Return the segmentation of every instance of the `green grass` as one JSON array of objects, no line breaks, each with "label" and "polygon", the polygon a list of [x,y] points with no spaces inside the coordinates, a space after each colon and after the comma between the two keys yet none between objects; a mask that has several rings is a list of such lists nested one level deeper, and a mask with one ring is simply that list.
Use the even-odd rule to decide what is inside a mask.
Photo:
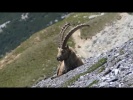
[{"label": "green grass", "polygon": [[[1,70],[0,71],[0,86],[3,87],[20,87],[29,86],[33,84],[33,81],[31,80],[35,79],[37,81],[39,77],[45,76],[48,77],[55,73],[54,72],[56,68],[57,64],[57,62],[55,58],[55,53],[54,53],[56,49],[53,48],[55,47],[52,42],[49,42],[49,45],[47,45],[42,42],[40,45],[42,46],[35,45],[37,46],[30,48],[29,48],[25,51],[19,59],[10,64],[6,66]],[[44,48],[49,48],[47,47],[51,47],[52,50],[47,50]],[[53,54],[52,52],[53,50]],[[51,60],[52,59],[54,60]],[[50,67],[51,66],[53,67]]]},{"label": "green grass", "polygon": [[100,73],[105,70],[105,66],[102,66],[98,71],[98,73]]},{"label": "green grass", "polygon": [[82,73],[75,76],[71,79],[67,81],[64,83],[63,83],[62,87],[66,87],[70,85],[72,85],[72,83],[73,83],[81,77],[79,76],[82,76],[86,74],[86,72],[84,73]]},{"label": "green grass", "polygon": [[107,58],[103,58],[101,59],[97,62],[94,64],[89,68],[88,69],[87,71],[79,74],[75,76],[71,79],[67,81],[61,86],[66,87],[68,86],[73,84],[71,83],[73,83],[81,77],[79,76],[82,76],[88,73],[91,73],[92,72],[107,62]]},{"label": "green grass", "polygon": [[119,54],[122,55],[124,54],[124,51],[121,49],[120,48]]},{"label": "green grass", "polygon": [[106,14],[102,16],[100,16],[96,18],[92,19],[88,22],[87,22],[90,26],[90,27],[88,30],[86,27],[82,28],[81,33],[84,33],[80,35],[82,36],[80,37],[85,38],[90,38],[95,35],[102,30],[105,26],[106,25],[110,24],[111,23],[116,20],[118,20],[116,19],[120,16],[116,13],[109,13],[107,14]]},{"label": "green grass", "polygon": [[98,80],[94,80],[94,81],[87,86],[87,87],[91,87],[93,85],[98,83],[100,81]]},{"label": "green grass", "polygon": [[[58,62],[56,61],[57,49],[58,43],[57,45],[58,39],[58,35],[62,26],[67,22],[69,22],[77,25],[79,23],[89,23],[89,21],[90,21],[88,17],[91,15],[95,14],[97,13],[72,13],[65,19],[52,25],[51,26],[39,31],[34,34],[28,39],[22,43],[14,50],[13,49],[12,55],[16,55],[21,54],[18,58],[11,63],[10,64],[6,64],[0,71],[0,87],[24,87],[31,86],[37,82],[45,77],[49,77],[53,75],[55,73],[57,66]],[[90,68],[89,68],[87,73],[93,71],[103,64],[101,63],[94,65]],[[68,42],[69,45],[73,47],[74,47],[75,43],[73,41],[71,37]],[[97,30],[96,26],[88,29],[84,29],[89,31],[92,28],[95,30],[96,28]],[[77,80],[79,76],[84,74],[81,74],[77,76],[72,80]],[[101,20],[98,20],[98,23],[101,23]],[[90,33],[87,35],[95,35]],[[39,40],[35,40],[38,36]],[[87,16],[87,18],[82,17],[84,16]],[[96,19],[95,18],[91,20],[91,21]],[[77,17],[73,17],[76,15],[77,15]],[[112,14],[114,13],[110,13],[108,14]],[[116,15],[116,13],[113,14]]]},{"label": "green grass", "polygon": [[101,59],[95,64],[90,67],[87,71],[89,73],[95,70],[107,62],[107,58],[103,58]]}]

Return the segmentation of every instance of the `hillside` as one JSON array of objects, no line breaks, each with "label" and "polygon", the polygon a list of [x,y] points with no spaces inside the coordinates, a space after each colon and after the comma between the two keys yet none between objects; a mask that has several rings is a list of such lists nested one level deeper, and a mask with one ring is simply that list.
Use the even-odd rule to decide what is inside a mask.
[{"label": "hillside", "polygon": [[36,32],[45,28],[63,19],[67,13],[0,13],[0,44],[0,58],[4,56],[5,56],[5,54],[10,52],[14,49],[21,44],[21,42],[25,41],[27,39]]},{"label": "hillside", "polygon": [[[90,39],[86,40],[82,46],[81,44],[81,47],[83,51],[86,55],[85,64],[73,70],[72,70],[65,74],[61,76],[54,79],[49,78],[45,79],[44,79],[36,84],[33,85],[33,87],[133,87],[133,81],[132,83],[133,73],[133,33],[133,16],[129,14],[125,13],[120,13],[118,18],[110,24],[106,25],[103,29]],[[80,55],[84,56],[82,52]]]},{"label": "hillside", "polygon": [[[52,76],[56,73],[56,70],[58,63],[56,59],[57,51],[57,49],[58,35],[60,31],[62,26],[67,22],[69,22],[76,25],[82,23],[87,23],[91,26],[88,30],[88,28],[83,28],[81,31],[81,36],[79,36],[83,39],[87,38],[90,39],[99,32],[107,25],[111,24],[115,21],[119,19],[119,14],[117,13],[70,13],[67,17],[60,21],[54,24],[50,25],[50,26],[39,31],[31,35],[28,39],[23,42],[16,48],[10,52],[8,53],[0,59],[0,87],[30,87],[35,84],[39,82],[39,81]],[[68,44],[74,48],[76,42],[72,40],[74,38],[70,38]],[[79,53],[82,57],[83,58],[85,59],[85,57]]]}]

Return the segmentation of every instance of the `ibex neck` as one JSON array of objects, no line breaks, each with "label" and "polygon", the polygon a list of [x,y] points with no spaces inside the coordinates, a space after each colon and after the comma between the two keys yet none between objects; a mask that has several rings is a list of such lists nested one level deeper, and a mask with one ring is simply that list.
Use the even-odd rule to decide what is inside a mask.
[{"label": "ibex neck", "polygon": [[76,59],[75,60],[76,56],[75,58],[76,54],[72,51],[71,51],[68,57],[68,59],[64,60],[64,64],[67,66],[69,66],[73,67],[74,64]]}]

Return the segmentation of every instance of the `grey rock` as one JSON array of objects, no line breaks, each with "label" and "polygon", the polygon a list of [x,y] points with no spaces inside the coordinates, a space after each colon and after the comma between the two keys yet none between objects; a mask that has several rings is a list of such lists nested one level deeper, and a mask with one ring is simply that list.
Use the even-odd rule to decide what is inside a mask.
[{"label": "grey rock", "polygon": [[98,87],[105,87],[109,85],[109,83],[107,82],[103,82],[101,83],[100,83]]}]

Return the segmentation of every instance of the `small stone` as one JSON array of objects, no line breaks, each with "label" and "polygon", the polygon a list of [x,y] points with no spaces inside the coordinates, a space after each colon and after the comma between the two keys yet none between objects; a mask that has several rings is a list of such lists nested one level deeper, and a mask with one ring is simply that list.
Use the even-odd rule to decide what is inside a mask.
[{"label": "small stone", "polygon": [[122,87],[122,85],[120,84],[117,86]]},{"label": "small stone", "polygon": [[118,64],[117,69],[119,68],[121,64]]},{"label": "small stone", "polygon": [[119,69],[114,69],[113,71],[116,76],[119,72]]},{"label": "small stone", "polygon": [[108,83],[111,85],[114,83],[112,82]]},{"label": "small stone", "polygon": [[110,80],[110,82],[114,82],[118,80],[118,78],[113,78],[115,79]]},{"label": "small stone", "polygon": [[128,72],[124,75],[128,75],[133,72]]},{"label": "small stone", "polygon": [[110,80],[110,78],[108,77],[102,77],[103,82],[108,81],[106,80]]},{"label": "small stone", "polygon": [[85,76],[80,76],[80,79],[83,79],[84,77]]},{"label": "small stone", "polygon": [[116,57],[120,54],[118,53],[113,56],[117,56]]},{"label": "small stone", "polygon": [[108,84],[107,82],[103,82],[99,84],[99,87],[102,87]]},{"label": "small stone", "polygon": [[112,71],[110,69],[106,71],[103,75],[104,76],[110,73]]},{"label": "small stone", "polygon": [[105,77],[100,78],[103,80],[104,80],[107,78]]},{"label": "small stone", "polygon": [[89,74],[90,73],[85,74],[88,76]]},{"label": "small stone", "polygon": [[110,77],[110,76],[109,74],[104,77],[108,78]]},{"label": "small stone", "polygon": [[56,84],[52,84],[52,86],[56,86]]},{"label": "small stone", "polygon": [[121,71],[127,70],[125,69],[129,69],[129,67],[123,67],[122,66]]}]

